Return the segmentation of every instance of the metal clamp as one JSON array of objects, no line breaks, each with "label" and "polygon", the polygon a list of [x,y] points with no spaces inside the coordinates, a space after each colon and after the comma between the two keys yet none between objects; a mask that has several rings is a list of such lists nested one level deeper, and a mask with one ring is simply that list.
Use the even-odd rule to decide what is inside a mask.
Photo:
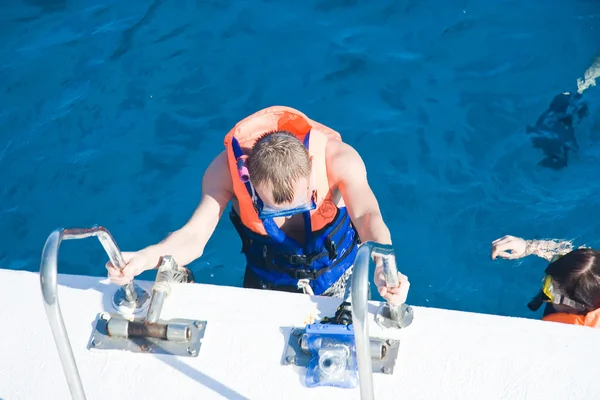
[{"label": "metal clamp", "polygon": [[167,321],[159,320],[155,323],[138,320],[128,321],[117,314],[101,313],[96,320],[93,336],[89,344],[89,349],[102,350],[123,350],[135,353],[160,354],[193,357],[198,356],[206,328],[206,321],[200,321],[185,319],[172,319]]},{"label": "metal clamp", "polygon": [[200,321],[184,319],[174,319],[167,321],[160,320],[160,316],[164,302],[170,291],[170,284],[188,282],[191,278],[188,269],[178,267],[174,259],[170,256],[164,256],[158,269],[156,280],[152,292],[152,297],[145,318],[129,320],[115,314],[103,313],[99,314],[89,346],[90,349],[107,350],[111,349],[124,350],[136,353],[146,353],[163,354],[194,357],[198,355],[206,327],[206,321]]},{"label": "metal clamp", "polygon": [[[382,373],[388,375],[393,373],[399,349],[399,341],[391,339],[370,338],[369,343],[369,351],[372,364],[372,373]],[[301,367],[308,367],[311,356],[305,339],[306,337],[305,328],[293,328],[288,338],[283,357],[282,365],[295,365]]]}]

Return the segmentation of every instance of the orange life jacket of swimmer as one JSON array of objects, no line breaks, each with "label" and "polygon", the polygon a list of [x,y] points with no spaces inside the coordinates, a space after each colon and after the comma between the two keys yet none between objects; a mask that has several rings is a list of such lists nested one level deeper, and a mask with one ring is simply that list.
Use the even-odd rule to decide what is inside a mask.
[{"label": "orange life jacket of swimmer", "polygon": [[[232,210],[230,217],[242,240],[242,251],[246,256],[248,266],[260,279],[264,288],[297,287],[299,279],[308,279],[315,295],[319,295],[337,281],[353,263],[359,240],[342,199],[336,204],[333,200],[328,179],[325,153],[328,140],[342,140],[339,133],[309,118],[299,111],[289,107],[273,106],[259,111],[238,122],[225,137],[224,143],[235,196],[239,206],[239,214]],[[255,193],[251,184],[252,176],[244,178],[241,172],[248,154],[259,137],[268,132],[282,130],[294,134],[307,148],[312,163],[315,191],[314,195],[316,206],[314,210],[304,212],[306,241],[303,245],[283,233],[272,219],[261,220],[258,216]]]},{"label": "orange life jacket of swimmer", "polygon": [[547,321],[569,324],[591,327],[600,329],[600,309],[596,309],[587,313],[586,315],[581,315],[565,313],[552,313],[547,315],[542,318],[542,320]]}]

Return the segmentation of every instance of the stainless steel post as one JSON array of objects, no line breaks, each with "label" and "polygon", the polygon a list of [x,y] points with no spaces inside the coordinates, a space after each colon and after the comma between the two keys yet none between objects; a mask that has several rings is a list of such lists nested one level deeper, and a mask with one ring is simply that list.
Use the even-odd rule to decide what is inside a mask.
[{"label": "stainless steel post", "polygon": [[[164,302],[169,292],[162,290],[157,290],[156,284],[164,282],[166,280],[165,275],[169,271],[177,271],[179,268],[172,256],[167,255],[162,257],[161,263],[158,269],[157,276],[155,280],[155,285],[153,288],[152,295],[145,319],[145,323],[158,323]],[[185,276],[183,271],[174,282],[179,283],[184,282]]]},{"label": "stainless steel post", "polygon": [[360,391],[362,400],[374,400],[374,392],[372,376],[372,365],[367,316],[369,279],[368,278],[369,267],[371,262],[371,253],[377,244],[373,242],[363,242],[359,248],[355,260],[351,277],[351,303],[358,370]]},{"label": "stainless steel post", "polygon": [[63,231],[56,230],[50,235],[47,240],[43,250],[40,273],[40,280],[46,313],[48,318],[55,341],[72,398],[76,400],[85,400],[85,395],[66,329],[64,323],[58,300],[57,289],[57,264],[58,248],[63,237]]}]

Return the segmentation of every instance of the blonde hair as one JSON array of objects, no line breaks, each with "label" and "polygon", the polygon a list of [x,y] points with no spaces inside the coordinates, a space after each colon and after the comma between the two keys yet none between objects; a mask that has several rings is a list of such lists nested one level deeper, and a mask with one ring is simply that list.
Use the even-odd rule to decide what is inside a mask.
[{"label": "blonde hair", "polygon": [[293,201],[295,195],[294,190],[294,184],[301,178],[310,178],[311,168],[310,158],[307,150],[302,142],[290,132],[279,130],[264,134],[256,141],[248,158],[248,169],[253,185],[267,185],[272,191],[274,203],[279,204]]}]

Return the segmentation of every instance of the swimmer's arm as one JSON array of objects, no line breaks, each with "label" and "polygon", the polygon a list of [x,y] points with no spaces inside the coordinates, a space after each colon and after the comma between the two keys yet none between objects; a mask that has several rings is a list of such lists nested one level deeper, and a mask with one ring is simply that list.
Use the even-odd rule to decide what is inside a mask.
[{"label": "swimmer's arm", "polygon": [[392,244],[390,231],[384,222],[377,200],[368,182],[366,168],[362,159],[355,149],[345,143],[336,141],[329,141],[327,147],[327,159],[328,175],[330,182],[336,184],[341,194],[350,217],[362,241],[373,241],[385,244]]},{"label": "swimmer's arm", "polygon": [[545,259],[550,262],[554,261],[558,258],[572,251],[573,249],[573,244],[569,241],[562,241],[555,239],[553,240],[526,240],[526,255],[535,255]]},{"label": "swimmer's arm", "polygon": [[584,78],[578,78],[577,81],[578,89],[578,93],[582,94],[585,90],[592,86],[596,86],[596,79],[600,77],[600,56],[598,56],[590,67],[586,70],[584,74]]},{"label": "swimmer's arm", "polygon": [[143,250],[150,253],[151,257],[157,259],[164,255],[171,255],[180,267],[189,264],[201,256],[208,241],[212,235],[224,210],[233,196],[232,183],[228,168],[226,151],[222,151],[210,164],[204,174],[202,184],[202,195],[201,200],[197,208],[185,225],[178,230],[173,232],[158,244],[149,247]]}]

